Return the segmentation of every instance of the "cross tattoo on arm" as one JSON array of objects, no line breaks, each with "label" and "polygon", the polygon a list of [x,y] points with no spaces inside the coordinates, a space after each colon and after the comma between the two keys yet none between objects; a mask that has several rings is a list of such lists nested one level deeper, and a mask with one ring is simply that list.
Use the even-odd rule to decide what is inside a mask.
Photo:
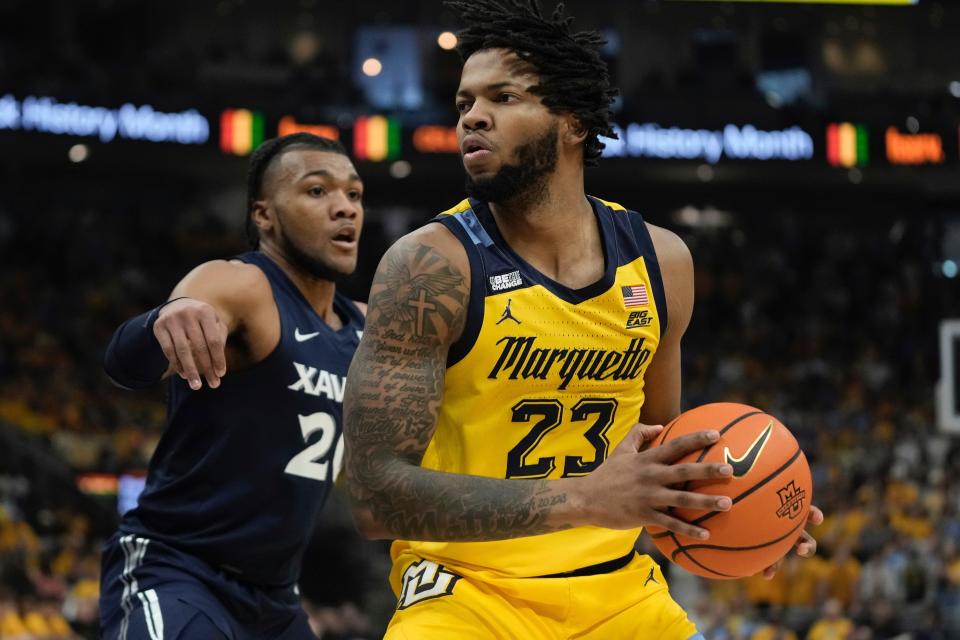
[{"label": "cross tattoo on arm", "polygon": [[427,292],[422,287],[419,291],[419,295],[418,299],[409,299],[407,304],[409,306],[417,308],[417,323],[416,332],[418,336],[424,336],[423,329],[424,311],[436,309],[436,304],[426,301]]}]

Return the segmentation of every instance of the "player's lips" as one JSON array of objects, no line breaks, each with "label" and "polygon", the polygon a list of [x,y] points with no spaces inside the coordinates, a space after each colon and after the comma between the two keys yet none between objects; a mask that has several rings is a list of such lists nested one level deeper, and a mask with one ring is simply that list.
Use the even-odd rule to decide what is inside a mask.
[{"label": "player's lips", "polygon": [[461,143],[461,151],[463,159],[465,165],[476,164],[484,161],[490,158],[493,154],[491,144],[478,135],[472,134],[465,137]]},{"label": "player's lips", "polygon": [[332,243],[345,249],[354,249],[357,243],[358,233],[356,227],[352,225],[343,225],[332,238]]}]

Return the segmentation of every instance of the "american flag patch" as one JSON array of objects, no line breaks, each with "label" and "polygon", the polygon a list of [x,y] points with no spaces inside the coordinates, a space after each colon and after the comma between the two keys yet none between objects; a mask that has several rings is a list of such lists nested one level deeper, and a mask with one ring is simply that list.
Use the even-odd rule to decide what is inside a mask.
[{"label": "american flag patch", "polygon": [[626,286],[621,286],[625,307],[644,306],[648,304],[648,298],[646,286],[643,283],[638,285]]}]

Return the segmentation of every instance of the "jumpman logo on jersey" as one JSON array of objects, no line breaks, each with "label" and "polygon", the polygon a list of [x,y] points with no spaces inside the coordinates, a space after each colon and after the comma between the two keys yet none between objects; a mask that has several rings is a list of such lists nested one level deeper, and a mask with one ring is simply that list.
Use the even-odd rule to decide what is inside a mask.
[{"label": "jumpman logo on jersey", "polygon": [[661,584],[656,580],[654,572],[654,568],[651,567],[649,573],[644,582],[643,586],[645,587],[651,581],[657,584]]},{"label": "jumpman logo on jersey", "polygon": [[495,323],[498,325],[504,321],[508,319],[515,321],[517,324],[521,324],[521,321],[512,315],[511,309],[510,304],[511,306],[512,299],[508,299],[506,307],[500,319]]}]

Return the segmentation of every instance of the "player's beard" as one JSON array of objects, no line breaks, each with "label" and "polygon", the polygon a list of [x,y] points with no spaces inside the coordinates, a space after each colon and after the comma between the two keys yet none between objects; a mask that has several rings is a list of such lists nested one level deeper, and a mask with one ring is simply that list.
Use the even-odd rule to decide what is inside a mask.
[{"label": "player's beard", "polygon": [[279,237],[279,247],[285,257],[294,267],[307,273],[317,278],[339,284],[345,283],[354,271],[343,272],[334,268],[319,258],[314,257],[304,250],[286,233],[280,213],[278,210],[277,215],[281,223]]},{"label": "player's beard", "polygon": [[540,197],[546,191],[547,177],[556,167],[558,155],[558,126],[555,122],[543,135],[519,146],[515,151],[516,160],[515,164],[505,164],[490,178],[474,178],[468,174],[466,180],[466,191],[469,196],[485,202],[501,203],[527,201]]}]

